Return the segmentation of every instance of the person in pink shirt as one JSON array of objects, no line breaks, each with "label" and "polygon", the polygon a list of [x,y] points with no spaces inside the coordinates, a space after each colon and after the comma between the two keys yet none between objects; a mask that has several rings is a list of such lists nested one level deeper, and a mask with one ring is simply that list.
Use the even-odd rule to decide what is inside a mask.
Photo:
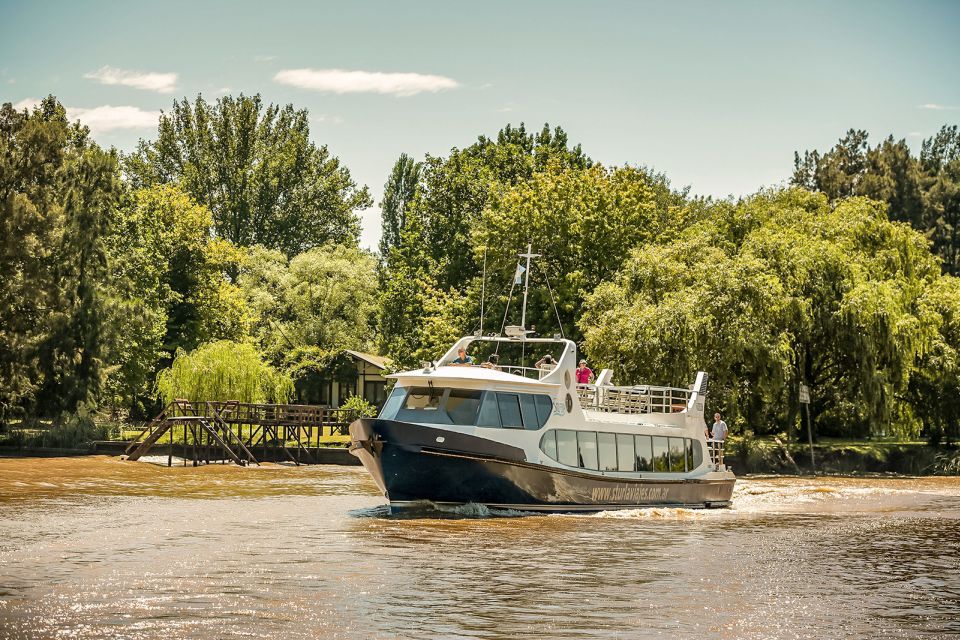
[{"label": "person in pink shirt", "polygon": [[581,360],[575,372],[576,378],[578,384],[589,384],[593,376],[593,372],[587,365],[586,360]]}]

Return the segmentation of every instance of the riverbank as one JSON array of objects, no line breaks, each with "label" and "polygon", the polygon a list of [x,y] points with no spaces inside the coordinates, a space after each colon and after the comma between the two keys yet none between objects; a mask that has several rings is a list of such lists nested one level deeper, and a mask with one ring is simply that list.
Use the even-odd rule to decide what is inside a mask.
[{"label": "riverbank", "polygon": [[934,447],[922,442],[844,441],[822,441],[814,445],[812,466],[809,445],[803,442],[787,442],[778,438],[755,438],[747,439],[734,436],[727,443],[726,462],[737,473],[792,475],[809,474],[813,468],[818,473],[834,475],[881,474],[894,474],[915,476],[934,475],[960,475],[960,450],[956,447]]},{"label": "riverbank", "polygon": [[[915,476],[938,475],[960,475],[960,449],[930,446],[921,442],[830,441],[814,444],[815,469],[817,473],[833,475],[888,474]],[[728,443],[725,461],[737,474],[806,475],[811,474],[810,454],[808,444],[771,439],[749,439],[731,437]],[[55,457],[97,455],[121,456],[129,442],[113,440],[103,440],[72,448],[0,446],[0,457]],[[316,463],[355,466],[360,462],[343,446],[310,447],[310,452]],[[180,445],[157,444],[151,449],[151,456],[182,455]],[[275,460],[269,456],[264,461],[286,460],[282,456]]]},{"label": "riverbank", "polygon": [[[44,458],[89,456],[96,455],[119,456],[123,455],[129,442],[125,441],[107,441],[93,441],[84,447],[66,448],[42,447],[18,447],[0,446],[0,458],[24,458],[39,457]],[[311,459],[302,458],[304,464],[310,463],[355,466],[361,463],[345,446],[321,446],[319,447],[310,447],[308,453]],[[156,444],[151,448],[150,455],[164,457],[171,455],[183,458],[184,452],[181,445]],[[260,462],[275,462],[289,460],[281,452],[269,450],[265,453],[258,452]]]}]

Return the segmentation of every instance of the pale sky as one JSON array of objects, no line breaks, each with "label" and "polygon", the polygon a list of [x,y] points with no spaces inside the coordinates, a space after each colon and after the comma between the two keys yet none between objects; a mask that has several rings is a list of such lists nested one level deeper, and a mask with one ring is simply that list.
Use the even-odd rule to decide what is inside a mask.
[{"label": "pale sky", "polygon": [[[506,124],[559,125],[594,159],[608,165],[644,164],[666,173],[675,186],[691,185],[693,193],[718,196],[747,194],[789,178],[794,150],[830,147],[849,127],[866,129],[874,142],[891,133],[915,145],[945,124],[960,124],[960,2],[518,2],[337,2],[20,2],[0,0],[0,100],[23,105],[53,92],[72,115],[89,124],[98,142],[129,152],[140,138],[154,138],[158,111],[170,108],[174,98],[260,92],[266,102],[289,103],[310,110],[313,141],[326,145],[345,163],[358,183],[368,185],[378,204],[391,166],[402,151],[419,158],[471,144],[479,134],[493,135]],[[380,235],[379,207],[363,212],[363,246],[375,247]]]}]

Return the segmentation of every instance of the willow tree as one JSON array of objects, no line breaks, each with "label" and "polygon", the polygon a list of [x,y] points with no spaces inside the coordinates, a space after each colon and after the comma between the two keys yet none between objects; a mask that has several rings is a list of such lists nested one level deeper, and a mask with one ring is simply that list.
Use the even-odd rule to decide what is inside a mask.
[{"label": "willow tree", "polygon": [[260,96],[241,96],[225,96],[212,105],[199,96],[194,102],[175,101],[171,111],[161,116],[156,141],[141,141],[136,152],[127,160],[125,169],[135,186],[142,187],[160,183],[174,183],[212,211],[217,235],[239,246],[263,245],[291,256],[327,242],[357,243],[360,230],[358,211],[373,204],[366,187],[358,188],[346,167],[325,147],[311,143],[307,110],[272,105],[264,106]]},{"label": "willow tree", "polygon": [[157,388],[165,403],[179,398],[195,401],[223,401],[232,400],[251,403],[285,403],[293,396],[293,383],[289,376],[275,369],[265,362],[253,344],[219,341],[203,345],[191,352],[179,351],[170,367],[161,371],[157,378]]},{"label": "willow tree", "polygon": [[722,201],[708,208],[707,217],[662,246],[646,245],[636,249],[615,280],[600,285],[589,298],[581,325],[586,337],[586,348],[597,366],[614,368],[622,381],[646,380],[677,384],[688,384],[697,368],[713,373],[712,402],[759,432],[795,427],[798,408],[797,388],[802,381],[813,388],[813,418],[821,433],[858,436],[896,431],[915,436],[920,426],[904,397],[922,356],[934,342],[944,322],[931,306],[918,303],[924,293],[940,281],[939,267],[922,236],[903,224],[888,222],[882,203],[861,198],[843,199],[831,206],[824,196],[800,190],[765,192],[735,204]]},{"label": "willow tree", "polygon": [[377,301],[376,259],[367,251],[341,245],[327,245],[309,250],[288,261],[280,252],[256,247],[251,250],[238,282],[252,315],[253,333],[263,351],[276,363],[282,363],[295,349],[312,348],[322,351],[340,351],[344,349],[373,350]]}]

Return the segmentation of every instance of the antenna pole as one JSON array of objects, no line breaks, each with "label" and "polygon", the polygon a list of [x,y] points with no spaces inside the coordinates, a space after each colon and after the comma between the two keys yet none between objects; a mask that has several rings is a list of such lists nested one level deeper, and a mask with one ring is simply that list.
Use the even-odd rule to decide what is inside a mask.
[{"label": "antenna pole", "polygon": [[539,257],[539,254],[532,254],[532,246],[529,242],[526,254],[520,254],[520,257],[526,257],[526,266],[524,292],[521,325],[521,329],[525,331],[525,317],[527,302],[530,267],[530,261],[532,257]]}]

